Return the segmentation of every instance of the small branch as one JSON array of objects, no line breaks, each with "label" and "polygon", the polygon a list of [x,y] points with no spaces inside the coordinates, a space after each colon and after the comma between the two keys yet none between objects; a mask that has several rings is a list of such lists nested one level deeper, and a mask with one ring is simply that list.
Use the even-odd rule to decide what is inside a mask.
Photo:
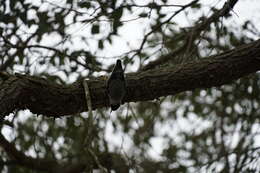
[{"label": "small branch", "polygon": [[58,164],[54,161],[50,161],[42,159],[35,159],[31,157],[27,156],[23,153],[19,151],[15,148],[14,144],[7,141],[1,133],[0,135],[0,145],[7,153],[12,160],[13,158],[13,162],[29,168],[38,170],[51,172],[52,170],[58,166]]},{"label": "small branch", "polygon": [[16,56],[12,55],[10,56],[9,56],[7,60],[2,64],[0,66],[0,71],[4,71],[8,69],[7,68],[11,66],[15,59],[15,57]]},{"label": "small branch", "polygon": [[3,124],[8,126],[12,128],[14,128],[14,124],[12,122],[5,120],[3,120],[2,124],[3,122]]},{"label": "small branch", "polygon": [[16,164],[26,167],[30,169],[39,171],[43,171],[51,173],[61,172],[66,173],[81,173],[87,166],[86,164],[78,163],[66,163],[60,164],[54,160],[41,159],[37,158],[37,159],[26,155],[20,151],[18,151],[13,143],[7,141],[1,133],[0,134],[0,145],[5,151],[12,160],[4,162],[0,161],[0,165],[3,164],[7,165]]},{"label": "small branch", "polygon": [[0,159],[0,166],[9,165],[13,165],[18,164],[18,162],[14,160],[2,161]]},{"label": "small branch", "polygon": [[90,153],[98,167],[101,171],[103,173],[108,173],[108,170],[107,172],[106,168],[103,167],[99,161],[97,156],[95,154],[91,149],[88,149],[89,154]]},{"label": "small branch", "polygon": [[147,8],[152,8],[167,7],[183,7],[186,5],[182,5],[168,4],[159,4],[161,5],[154,3],[156,2],[153,2],[145,5],[131,4],[124,5],[122,6],[123,8],[128,7],[132,7]]},{"label": "small branch", "polygon": [[[210,25],[211,23],[215,22],[221,17],[228,15],[229,13],[238,1],[239,0],[229,0],[229,1],[225,3],[223,7],[212,14],[211,16],[200,23],[195,23],[195,26],[191,27],[189,30],[190,32],[185,33],[181,35],[182,36],[177,39],[181,40],[185,40],[184,41],[183,45],[172,52],[168,55],[165,55],[161,57],[154,61],[150,62],[140,70],[143,71],[155,68],[157,66],[163,64],[172,59],[178,55],[184,51],[182,50],[188,50],[191,44],[200,36],[202,31],[206,30]],[[146,36],[143,38],[146,39]],[[144,40],[141,45],[143,44]]]},{"label": "small branch", "polygon": [[146,34],[145,35],[139,48],[136,52],[137,53],[133,55],[133,57],[140,53],[141,53],[142,49],[143,49],[144,45],[146,42],[149,36],[159,29],[164,25],[169,23],[174,17],[187,8],[197,3],[198,1],[199,0],[195,0],[190,3],[186,5],[181,6],[181,9],[178,10],[171,16],[166,20],[155,27],[149,32]]}]

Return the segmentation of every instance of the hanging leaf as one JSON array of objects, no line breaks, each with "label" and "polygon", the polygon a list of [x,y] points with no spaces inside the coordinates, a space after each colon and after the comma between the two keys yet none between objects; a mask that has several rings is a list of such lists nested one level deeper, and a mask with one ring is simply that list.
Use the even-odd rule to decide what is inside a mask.
[{"label": "hanging leaf", "polygon": [[96,24],[92,26],[91,33],[94,34],[98,34],[100,31],[100,26]]},{"label": "hanging leaf", "polygon": [[99,40],[98,43],[98,47],[99,49],[103,49],[104,47],[103,40]]}]

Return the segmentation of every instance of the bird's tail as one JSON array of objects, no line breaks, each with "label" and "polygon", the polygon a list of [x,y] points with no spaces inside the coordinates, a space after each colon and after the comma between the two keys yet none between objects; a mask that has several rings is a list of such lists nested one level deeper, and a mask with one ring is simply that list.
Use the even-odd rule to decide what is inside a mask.
[{"label": "bird's tail", "polygon": [[120,106],[120,104],[114,104],[116,105],[111,105],[111,112],[117,110]]}]

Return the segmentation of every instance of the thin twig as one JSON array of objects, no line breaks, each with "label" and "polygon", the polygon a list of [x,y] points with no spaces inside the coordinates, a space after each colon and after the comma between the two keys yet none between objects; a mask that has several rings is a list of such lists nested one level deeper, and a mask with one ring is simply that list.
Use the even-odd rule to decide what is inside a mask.
[{"label": "thin twig", "polygon": [[90,149],[88,149],[89,153],[91,154],[95,161],[101,171],[101,172],[106,173],[108,173],[107,169],[102,166],[94,152]]},{"label": "thin twig", "polygon": [[[199,23],[197,22],[194,23],[197,25],[193,25],[195,26],[189,28],[189,34],[185,33],[184,33],[179,37],[185,40],[184,41],[183,45],[179,47],[171,53],[167,55],[165,55],[154,61],[149,62],[146,66],[145,66],[140,70],[143,71],[148,70],[154,68],[154,67],[159,65],[165,63],[174,57],[178,55],[184,50],[189,50],[189,45],[191,45],[200,35],[201,37],[201,32],[205,31],[210,25],[212,23],[216,22],[221,17],[223,17],[229,14],[229,13],[238,1],[239,0],[230,0],[226,2],[222,8],[216,11],[209,17]],[[147,40],[146,36],[143,38]]]},{"label": "thin twig", "polygon": [[87,138],[85,139],[84,144],[87,144],[87,147],[89,147],[91,142],[92,130],[93,126],[92,128],[93,120],[92,105],[90,93],[89,87],[87,81],[88,80],[83,80],[83,83],[85,94],[88,110],[88,116],[87,127],[84,128],[87,128]]},{"label": "thin twig", "polygon": [[143,49],[144,45],[146,42],[149,36],[155,32],[155,31],[159,29],[165,24],[169,23],[174,17],[187,8],[198,2],[198,0],[195,0],[190,3],[186,5],[182,6],[182,8],[178,10],[166,20],[155,27],[149,32],[145,35],[139,48],[133,56],[132,58],[138,54],[141,53],[142,49]]}]

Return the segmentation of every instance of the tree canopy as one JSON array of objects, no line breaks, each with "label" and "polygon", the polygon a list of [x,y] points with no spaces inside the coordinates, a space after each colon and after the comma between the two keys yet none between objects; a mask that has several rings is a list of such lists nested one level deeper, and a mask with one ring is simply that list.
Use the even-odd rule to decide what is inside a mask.
[{"label": "tree canopy", "polygon": [[[235,7],[247,2],[239,0],[229,0],[218,3],[209,3],[199,0],[175,2],[164,0],[141,2],[137,1],[101,0],[82,1],[66,0],[61,1],[39,0],[35,1],[5,0],[0,2],[0,161],[0,172],[49,172],[76,173],[97,171],[103,172],[260,172],[259,96],[260,45],[260,32],[252,19],[235,23],[234,18],[240,15]],[[121,59],[125,70],[127,92],[120,109],[111,113],[106,88],[106,81],[117,59]]]}]

